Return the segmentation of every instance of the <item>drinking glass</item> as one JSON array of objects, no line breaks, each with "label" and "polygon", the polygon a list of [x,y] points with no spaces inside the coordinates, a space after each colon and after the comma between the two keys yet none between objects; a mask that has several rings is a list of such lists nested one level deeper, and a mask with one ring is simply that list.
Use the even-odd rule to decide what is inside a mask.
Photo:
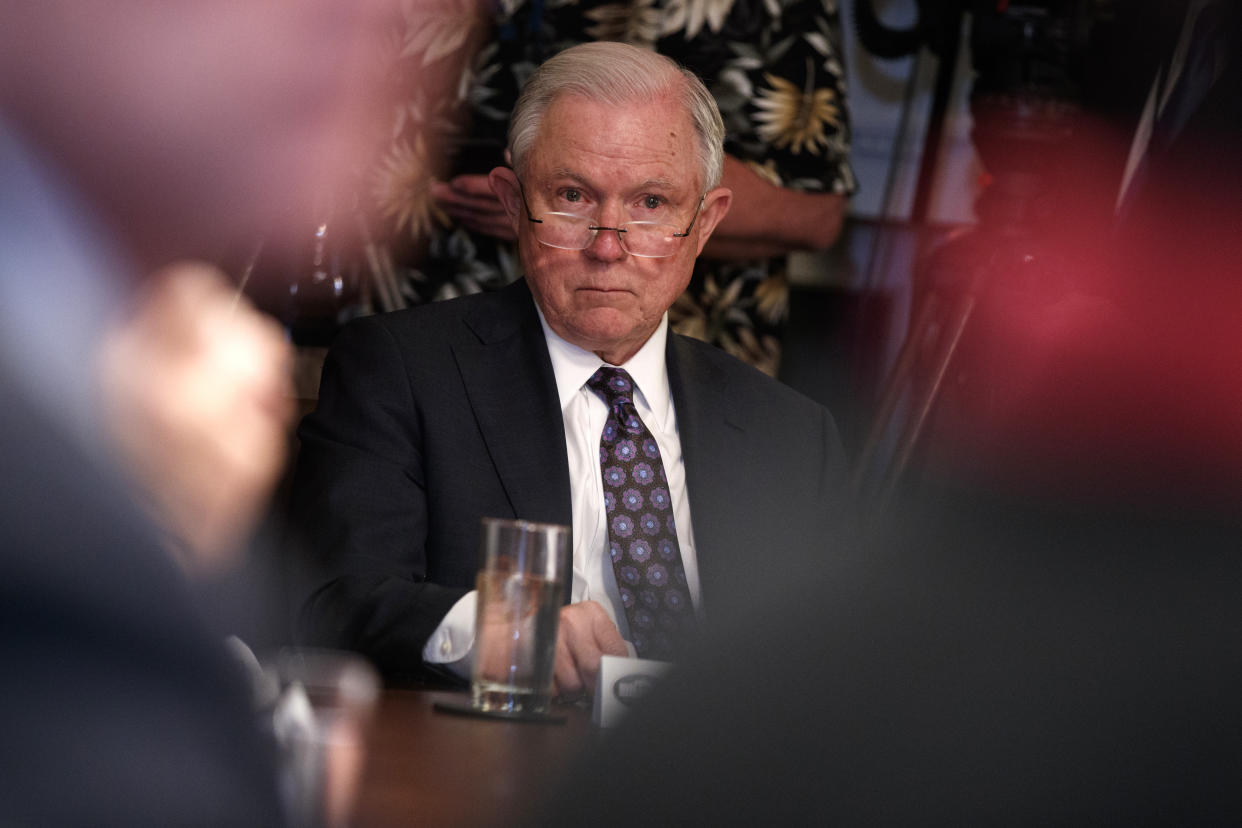
[{"label": "drinking glass", "polygon": [[491,518],[482,519],[479,572],[477,578],[476,650],[472,673],[472,705],[479,712],[505,714],[543,714],[549,711],[553,684],[553,675],[560,611],[564,598],[564,574],[568,568],[570,528],[561,525]]}]

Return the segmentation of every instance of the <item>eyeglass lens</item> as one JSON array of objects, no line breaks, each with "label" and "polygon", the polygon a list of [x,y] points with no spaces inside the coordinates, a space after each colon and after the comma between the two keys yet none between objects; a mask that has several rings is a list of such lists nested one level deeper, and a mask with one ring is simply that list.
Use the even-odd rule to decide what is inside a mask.
[{"label": "eyeglass lens", "polygon": [[595,225],[591,219],[564,213],[546,213],[541,216],[543,223],[535,225],[535,239],[546,245],[562,249],[579,250],[589,247],[599,232],[616,232],[622,248],[633,255],[653,258],[671,256],[679,241],[678,228],[670,225],[642,222],[627,222],[615,228],[606,228]]}]

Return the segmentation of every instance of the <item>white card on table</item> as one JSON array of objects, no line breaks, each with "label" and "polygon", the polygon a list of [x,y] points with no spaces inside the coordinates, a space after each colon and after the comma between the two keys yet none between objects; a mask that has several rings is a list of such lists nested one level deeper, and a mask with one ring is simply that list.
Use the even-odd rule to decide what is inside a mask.
[{"label": "white card on table", "polygon": [[671,662],[604,655],[601,660],[594,701],[592,720],[597,727],[614,727],[623,719],[629,708],[645,695],[671,666]]}]

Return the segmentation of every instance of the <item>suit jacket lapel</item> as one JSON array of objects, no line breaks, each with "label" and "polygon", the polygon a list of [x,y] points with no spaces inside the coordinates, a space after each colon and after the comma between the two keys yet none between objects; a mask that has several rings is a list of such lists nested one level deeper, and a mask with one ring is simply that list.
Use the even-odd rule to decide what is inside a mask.
[{"label": "suit jacket lapel", "polygon": [[534,304],[524,280],[493,294],[494,301],[480,307],[464,321],[470,332],[452,346],[474,415],[516,518],[571,525],[571,496],[562,417],[551,362]]},{"label": "suit jacket lapel", "polygon": [[670,333],[666,350],[670,385],[676,412],[692,516],[694,541],[704,593],[712,591],[720,573],[729,571],[728,559],[736,545],[731,540],[740,536],[738,521],[745,519],[745,510],[738,508],[729,482],[739,469],[728,447],[739,443],[745,432],[744,422],[729,394],[727,377],[706,361],[697,358],[690,344]]}]

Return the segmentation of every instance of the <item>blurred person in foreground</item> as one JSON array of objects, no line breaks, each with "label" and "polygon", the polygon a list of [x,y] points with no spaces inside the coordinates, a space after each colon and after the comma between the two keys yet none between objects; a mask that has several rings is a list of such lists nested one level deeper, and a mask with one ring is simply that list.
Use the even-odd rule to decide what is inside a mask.
[{"label": "blurred person in foreground", "polygon": [[[941,404],[919,479],[866,531],[720,622],[717,637],[571,776],[538,826],[577,824],[588,808],[595,824],[808,824],[1035,825],[1238,824],[1242,819],[1242,554],[1242,327],[1242,272],[1238,267],[1240,72],[1237,4],[1194,2],[1169,53],[1198,86],[1176,124],[1164,124],[1158,107],[1132,164],[1139,173],[1118,200],[1115,232],[1090,259],[1065,256],[1077,266],[1038,280],[992,269],[950,371],[953,407]],[[1175,115],[1178,92],[1156,78],[1152,100]],[[786,682],[772,683],[769,675],[792,661],[799,665]]]},{"label": "blurred person in foreground", "polygon": [[725,582],[763,578],[803,552],[841,471],[841,451],[833,419],[825,409],[715,348],[668,331],[667,312],[690,278],[694,262],[731,203],[732,192],[720,186],[723,128],[715,103],[700,81],[665,57],[624,44],[594,43],[569,48],[544,64],[529,81],[511,119],[508,167],[494,169],[490,179],[517,237],[526,277],[501,290],[356,321],[340,333],[326,361],[317,410],[304,421],[293,498],[308,536],[321,543],[335,574],[311,596],[302,615],[314,632],[370,656],[390,680],[416,679],[445,670],[466,677],[472,663],[480,517],[511,517],[572,526],[574,554],[556,654],[556,690],[569,698],[592,688],[602,654],[675,658]]},{"label": "blurred person in foreground", "polygon": [[360,3],[125,2],[86,4],[53,0],[39,4],[4,2],[0,38],[0,424],[4,463],[0,479],[0,823],[276,825],[283,822],[270,747],[258,735],[247,687],[216,631],[196,611],[191,577],[227,568],[237,557],[283,464],[289,408],[285,344],[280,329],[257,315],[213,267],[188,260],[209,259],[263,234],[278,245],[293,227],[289,210],[326,189],[367,146],[369,62],[381,20],[379,9]]},{"label": "blurred person in foreground", "polygon": [[723,613],[709,639],[634,708],[627,719],[588,750],[525,825],[579,825],[587,812],[593,825],[1137,825],[1237,824],[1242,815],[1242,702],[1242,634],[1240,525],[1235,515],[1150,514],[1010,491],[960,490],[896,503],[890,521],[866,538],[833,537],[833,552],[786,573]]}]

